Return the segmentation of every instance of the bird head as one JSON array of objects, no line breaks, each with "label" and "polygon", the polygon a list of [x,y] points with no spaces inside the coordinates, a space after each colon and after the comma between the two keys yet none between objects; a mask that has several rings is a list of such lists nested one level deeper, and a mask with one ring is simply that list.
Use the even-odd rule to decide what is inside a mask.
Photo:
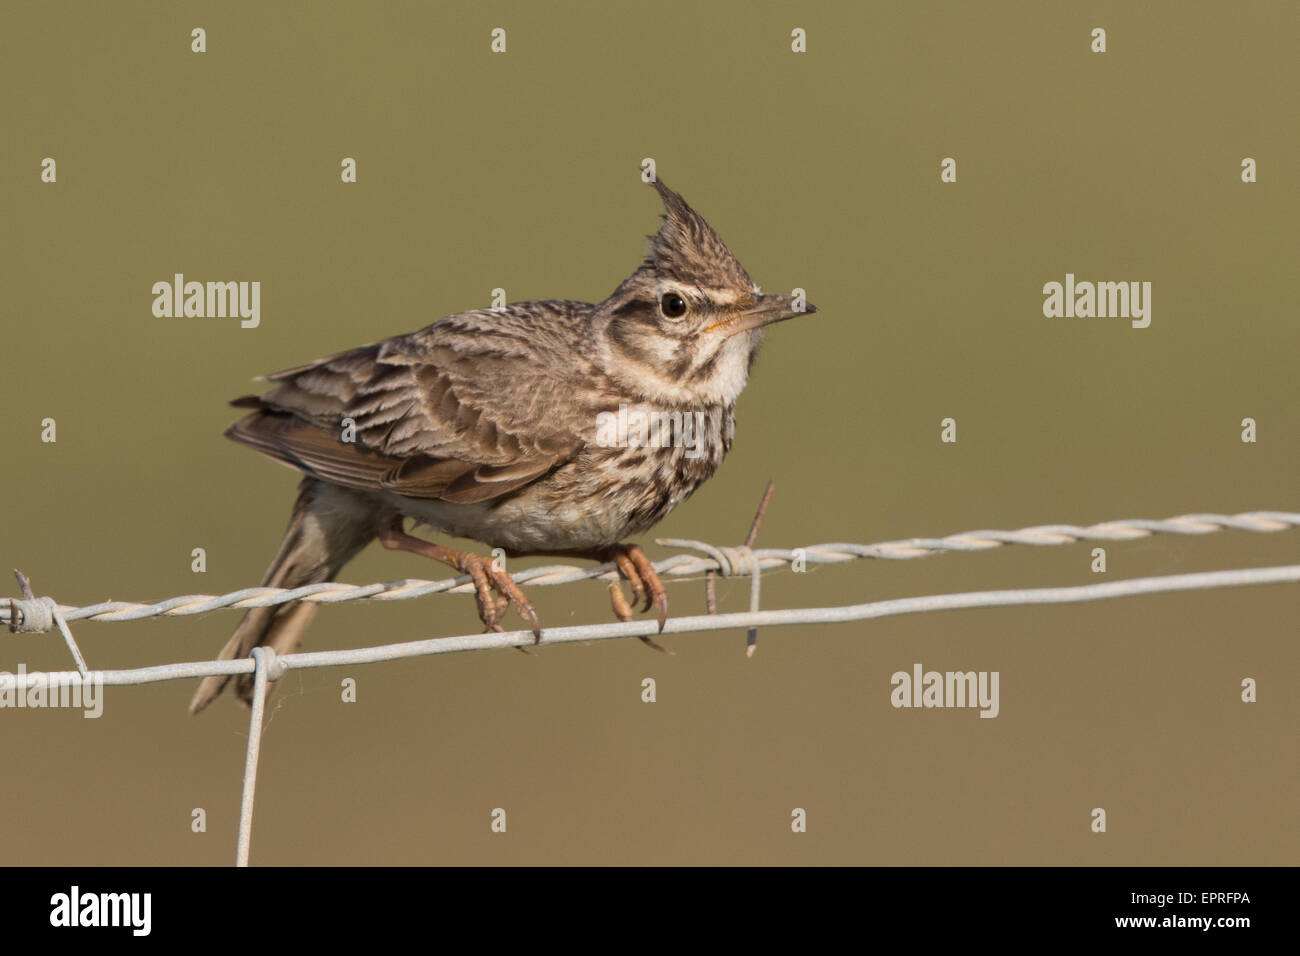
[{"label": "bird head", "polygon": [[765,326],[817,310],[814,306],[788,295],[762,293],[711,226],[675,192],[658,180],[654,185],[665,206],[663,227],[650,239],[644,263],[599,306],[593,316],[594,330],[606,355],[606,371],[612,378],[650,400],[672,404],[733,403],[744,386]]}]

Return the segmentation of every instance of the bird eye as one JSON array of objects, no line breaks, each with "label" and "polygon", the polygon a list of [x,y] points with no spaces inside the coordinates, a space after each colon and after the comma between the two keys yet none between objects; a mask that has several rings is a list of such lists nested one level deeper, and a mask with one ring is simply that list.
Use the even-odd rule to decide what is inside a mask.
[{"label": "bird eye", "polygon": [[675,292],[666,292],[661,299],[661,309],[664,315],[669,318],[680,318],[687,312],[687,305],[682,296]]}]

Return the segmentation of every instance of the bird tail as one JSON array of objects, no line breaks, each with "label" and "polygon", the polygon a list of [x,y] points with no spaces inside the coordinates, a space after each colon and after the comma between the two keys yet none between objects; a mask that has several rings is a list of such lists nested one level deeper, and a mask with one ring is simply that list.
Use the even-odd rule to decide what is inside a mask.
[{"label": "bird tail", "polygon": [[[378,527],[374,506],[355,493],[308,477],[303,480],[284,539],[261,584],[285,589],[333,580],[345,564],[374,538]],[[215,659],[226,660],[247,657],[255,646],[268,646],[277,654],[293,653],[317,609],[314,603],[292,602],[280,605],[250,609]],[[220,695],[234,676],[236,696],[246,704],[252,703],[253,678],[251,674],[209,676],[203,679],[189,706],[190,714],[198,714]]]}]

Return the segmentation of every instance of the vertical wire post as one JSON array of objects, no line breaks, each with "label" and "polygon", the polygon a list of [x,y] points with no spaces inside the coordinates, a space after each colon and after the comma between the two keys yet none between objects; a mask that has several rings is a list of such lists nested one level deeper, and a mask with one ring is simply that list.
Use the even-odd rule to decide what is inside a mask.
[{"label": "vertical wire post", "polygon": [[236,867],[247,867],[249,863],[253,809],[265,703],[269,665],[268,658],[274,659],[274,652],[265,647],[254,647],[251,653],[255,661],[254,684],[251,705],[250,724],[242,791],[236,862]]}]

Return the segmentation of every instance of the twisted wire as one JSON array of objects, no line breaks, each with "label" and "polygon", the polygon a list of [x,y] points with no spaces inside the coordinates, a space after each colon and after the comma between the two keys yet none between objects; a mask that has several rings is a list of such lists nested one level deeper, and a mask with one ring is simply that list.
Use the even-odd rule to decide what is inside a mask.
[{"label": "twisted wire", "polygon": [[[696,576],[709,570],[728,575],[750,575],[757,571],[788,565],[799,558],[808,564],[834,564],[863,559],[907,560],[945,552],[979,552],[1008,545],[1057,546],[1083,541],[1127,541],[1159,534],[1200,535],[1231,529],[1265,534],[1300,526],[1300,512],[1256,511],[1233,515],[1187,514],[1162,520],[1129,519],[1084,526],[1059,524],[1035,526],[1013,531],[986,529],[933,538],[915,538],[869,544],[827,543],[792,549],[721,548],[685,539],[661,539],[657,543],[699,550],[702,554],[677,554],[653,564],[659,574],[677,577]],[[222,608],[246,609],[300,601],[328,604],[359,600],[390,601],[413,599],[439,593],[473,593],[474,585],[468,574],[440,580],[408,579],[357,586],[332,581],[289,589],[253,586],[218,595],[188,594],[153,603],[110,601],[78,607],[53,604],[49,599],[0,599],[0,619],[15,632],[47,631],[56,624],[55,607],[65,622],[84,620],[116,622],[200,614]],[[511,575],[519,585],[552,586],[591,579],[614,580],[619,576],[615,564],[609,562],[594,566],[550,565],[532,568]]]}]

